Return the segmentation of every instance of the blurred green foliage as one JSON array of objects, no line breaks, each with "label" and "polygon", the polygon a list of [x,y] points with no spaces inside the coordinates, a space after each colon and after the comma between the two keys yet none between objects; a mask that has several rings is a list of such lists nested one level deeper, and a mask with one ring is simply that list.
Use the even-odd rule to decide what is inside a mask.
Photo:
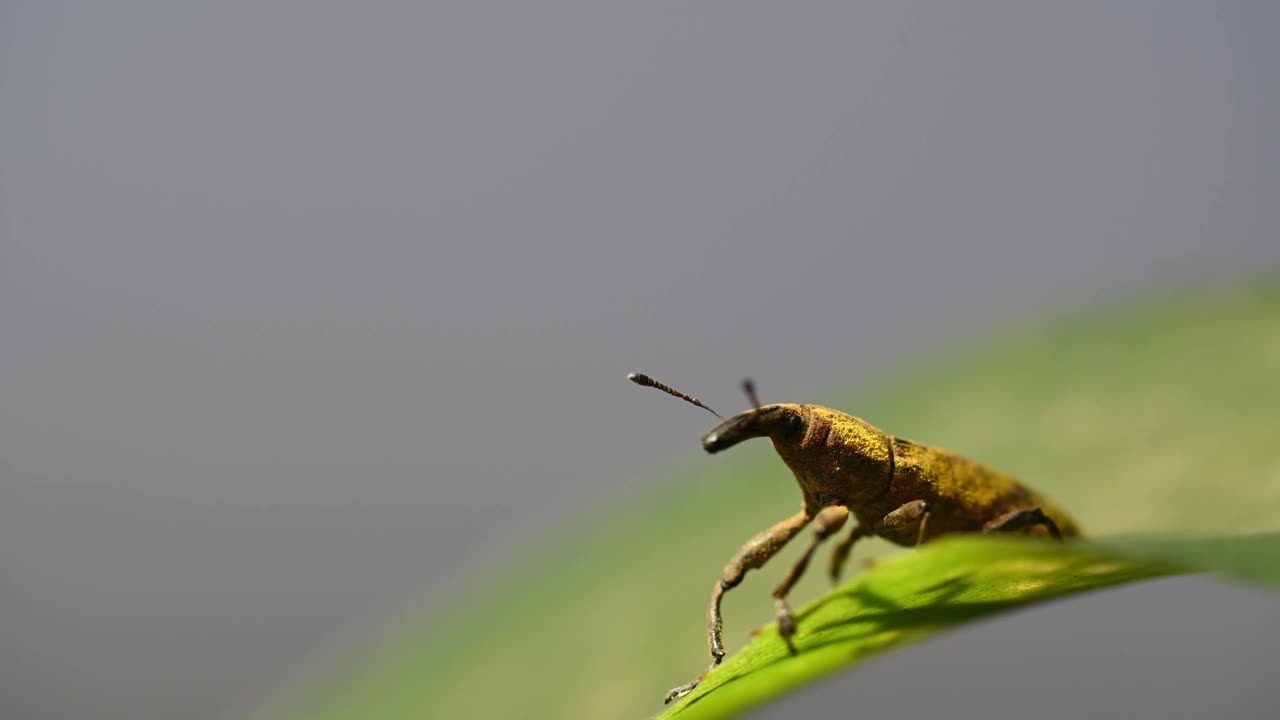
[{"label": "blurred green foliage", "polygon": [[[1194,535],[1273,530],[1280,527],[1280,456],[1275,443],[1280,391],[1280,282],[1273,276],[1248,283],[1152,298],[911,361],[869,389],[785,400],[823,404],[856,414],[891,433],[956,450],[1013,473],[1068,507],[1091,537],[1149,532]],[[339,676],[265,712],[263,717],[368,720],[433,717],[645,717],[660,713],[662,693],[699,671],[707,662],[703,614],[708,593],[726,559],[748,536],[793,512],[800,500],[792,478],[767,443],[754,443],[672,476],[665,488],[567,532],[536,551],[523,552],[450,609],[407,625],[377,651]],[[725,598],[726,640],[732,652],[773,615],[768,592],[802,548],[796,543]],[[822,573],[812,571],[791,595],[799,605],[825,592]],[[970,547],[965,541],[940,546],[919,563]],[[859,547],[858,555],[884,555],[891,547],[875,540]],[[1134,576],[1155,573],[1154,566],[1133,567]]]}]

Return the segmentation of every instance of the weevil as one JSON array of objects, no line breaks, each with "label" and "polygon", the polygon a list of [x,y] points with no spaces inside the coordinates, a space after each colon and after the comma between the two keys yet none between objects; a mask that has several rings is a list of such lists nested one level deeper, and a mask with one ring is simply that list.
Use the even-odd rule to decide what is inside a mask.
[{"label": "weevil", "polygon": [[952,533],[1018,532],[1061,539],[1080,536],[1079,527],[1061,507],[997,469],[949,451],[889,435],[861,419],[826,407],[804,404],[760,404],[750,379],[742,383],[753,408],[726,419],[697,399],[637,372],[627,378],[642,386],[655,388],[706,409],[722,421],[702,437],[702,447],[712,455],[752,438],[767,437],[795,477],[803,496],[801,511],[750,538],[728,562],[712,589],[707,620],[711,665],[699,677],[666,693],[664,704],[690,693],[725,657],[721,603],[724,594],[741,583],[747,571],[760,568],[811,521],[816,529],[811,543],[773,591],[779,634],[794,655],[796,624],[787,596],[806,569],[819,544],[841,531],[852,514],[857,524],[831,549],[827,571],[832,582],[837,582],[853,544],[862,538],[879,537],[901,546],[915,546]]}]

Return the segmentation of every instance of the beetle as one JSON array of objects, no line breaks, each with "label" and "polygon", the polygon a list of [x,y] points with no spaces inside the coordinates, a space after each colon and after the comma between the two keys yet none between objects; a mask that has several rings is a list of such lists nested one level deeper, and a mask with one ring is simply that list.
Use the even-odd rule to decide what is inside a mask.
[{"label": "beetle", "polygon": [[796,624],[787,596],[820,544],[841,530],[852,514],[857,524],[833,547],[828,564],[829,579],[837,582],[850,549],[860,538],[879,537],[901,546],[919,545],[946,534],[1012,532],[1063,539],[1081,535],[1078,525],[1061,507],[997,469],[950,451],[889,435],[865,421],[830,408],[805,404],[759,404],[752,381],[742,381],[752,409],[726,419],[697,399],[637,372],[627,378],[642,386],[655,388],[704,408],[722,420],[701,438],[707,453],[719,453],[752,438],[767,437],[795,477],[803,495],[802,510],[749,539],[727,563],[712,589],[707,622],[711,664],[701,676],[666,693],[664,704],[690,693],[725,657],[721,603],[724,593],[739,585],[748,571],[760,568],[811,521],[815,529],[813,540],[773,592],[779,633],[793,655]]}]

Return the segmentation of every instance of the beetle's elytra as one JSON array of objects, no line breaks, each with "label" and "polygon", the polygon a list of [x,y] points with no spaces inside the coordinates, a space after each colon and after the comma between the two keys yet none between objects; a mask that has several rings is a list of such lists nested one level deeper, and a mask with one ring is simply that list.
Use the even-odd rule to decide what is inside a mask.
[{"label": "beetle's elytra", "polygon": [[[786,598],[819,544],[842,529],[851,514],[857,523],[833,548],[827,571],[835,582],[852,546],[861,537],[880,537],[900,545],[915,545],[952,533],[1016,532],[1061,538],[1080,536],[1078,526],[1061,507],[994,468],[951,452],[889,435],[860,419],[822,406],[794,404],[759,405],[750,381],[743,382],[754,408],[723,421],[702,437],[702,447],[712,454],[751,438],[768,437],[797,480],[803,496],[802,510],[748,540],[726,565],[712,591],[708,617],[708,635],[712,662],[707,671],[718,667],[724,656],[720,605],[723,593],[739,584],[748,570],[761,567],[810,521],[816,527],[813,541],[774,591],[780,633],[794,654],[795,621]],[[654,387],[720,415],[700,401],[643,375],[633,374],[628,378],[643,386]],[[699,684],[701,677],[669,691],[664,702],[684,696]]]}]

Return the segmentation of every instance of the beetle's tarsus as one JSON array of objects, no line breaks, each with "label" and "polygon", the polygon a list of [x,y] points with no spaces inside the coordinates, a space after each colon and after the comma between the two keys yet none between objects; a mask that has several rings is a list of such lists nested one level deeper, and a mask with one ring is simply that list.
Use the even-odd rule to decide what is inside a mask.
[{"label": "beetle's tarsus", "polygon": [[693,680],[683,685],[673,688],[666,693],[663,700],[664,704],[670,704],[672,701],[683,697],[691,692],[703,681],[707,673],[714,669],[722,662],[723,654],[715,656],[713,663],[708,667],[706,671],[698,676]]},{"label": "beetle's tarsus", "polygon": [[685,696],[700,684],[701,680],[698,679],[691,682],[668,691],[664,698],[664,705],[669,704],[674,700]]},{"label": "beetle's tarsus", "polygon": [[792,656],[799,654],[792,639],[796,631],[796,626],[794,618],[789,609],[784,613],[780,613],[778,618],[779,634]]},{"label": "beetle's tarsus", "polygon": [[785,638],[789,638],[796,633],[796,627],[793,615],[789,611],[783,613],[778,619],[780,634]]},{"label": "beetle's tarsus", "polygon": [[796,624],[795,619],[788,602],[784,599],[778,597],[777,602],[777,619],[779,634],[787,646],[792,655],[796,655],[797,651],[792,641],[792,637],[796,632]]}]

